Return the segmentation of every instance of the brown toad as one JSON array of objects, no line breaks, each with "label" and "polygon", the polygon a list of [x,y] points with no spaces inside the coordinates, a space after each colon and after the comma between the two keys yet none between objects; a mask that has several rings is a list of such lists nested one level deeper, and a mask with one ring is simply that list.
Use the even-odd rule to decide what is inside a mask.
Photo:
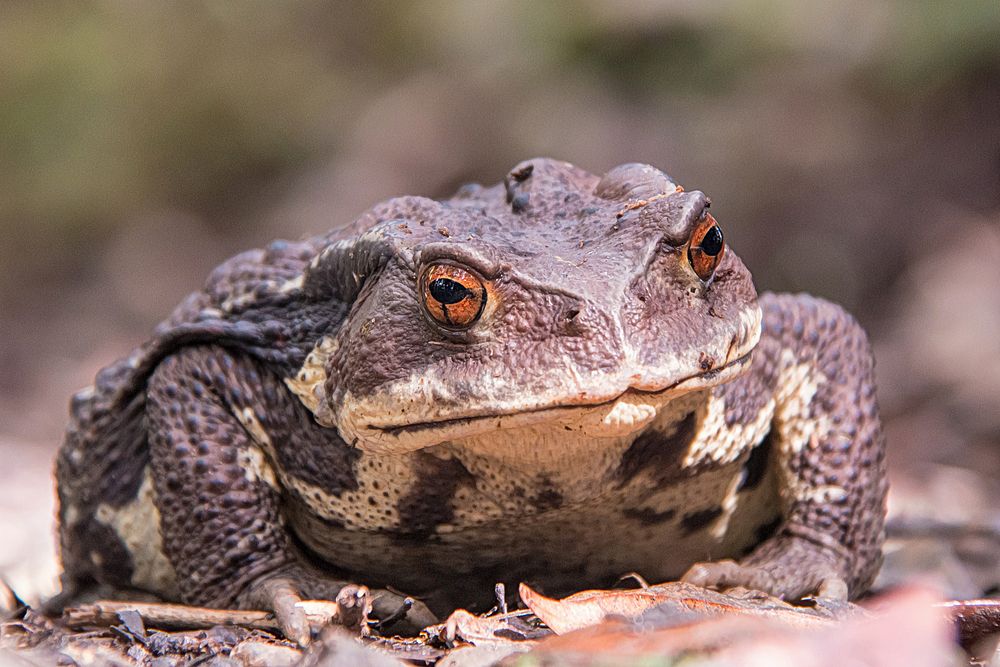
[{"label": "brown toad", "polygon": [[[632,570],[654,581],[680,577],[702,584],[749,586],[793,599],[812,593],[854,597],[868,587],[880,565],[886,488],[883,447],[868,344],[858,324],[838,306],[807,296],[757,294],[743,262],[728,249],[703,193],[682,191],[666,174],[646,165],[622,165],[600,178],[563,162],[537,158],[518,165],[495,187],[467,186],[447,202],[406,196],[378,204],[352,224],[326,235],[239,254],[222,265],[132,355],[100,371],[93,386],[74,396],[71,421],[58,460],[62,555],[69,586],[98,582],[149,590],[169,599],[214,606],[260,606],[276,610],[289,632],[301,637],[303,620],[293,603],[300,598],[333,598],[347,581],[392,588],[421,597],[438,613],[490,599],[493,582],[526,580],[553,593],[603,585]],[[399,595],[377,593],[376,613],[388,614]]]}]

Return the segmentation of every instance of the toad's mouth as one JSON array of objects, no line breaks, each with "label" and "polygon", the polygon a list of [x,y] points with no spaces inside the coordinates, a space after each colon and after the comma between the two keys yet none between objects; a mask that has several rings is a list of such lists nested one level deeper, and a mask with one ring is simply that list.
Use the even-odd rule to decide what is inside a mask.
[{"label": "toad's mouth", "polygon": [[674,397],[696,390],[724,383],[744,373],[751,359],[751,351],[723,366],[683,378],[663,387],[649,388],[628,387],[624,391],[602,396],[589,394],[574,400],[510,410],[417,422],[389,424],[370,423],[360,429],[364,434],[358,443],[359,448],[376,451],[393,442],[393,449],[404,443],[404,449],[416,449],[447,440],[456,440],[488,431],[518,428],[546,423],[561,425],[567,430],[579,430],[596,437],[615,437],[643,428],[655,418],[659,408]]}]

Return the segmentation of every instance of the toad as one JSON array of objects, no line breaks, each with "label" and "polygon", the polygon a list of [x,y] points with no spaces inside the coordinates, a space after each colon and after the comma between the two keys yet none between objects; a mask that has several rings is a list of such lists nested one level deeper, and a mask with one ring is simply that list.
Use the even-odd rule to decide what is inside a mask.
[{"label": "toad", "polygon": [[409,612],[417,624],[459,606],[490,605],[494,582],[526,581],[554,593],[608,585],[629,571],[657,581],[678,578],[713,587],[744,586],[790,599],[811,595],[852,598],[867,590],[880,565],[887,484],[870,349],[862,328],[839,306],[807,295],[757,294],[748,270],[729,246],[703,192],[683,190],[665,173],[648,165],[624,164],[600,176],[549,158],[519,163],[498,186],[466,186],[446,201],[410,196],[379,203],[351,224],[320,236],[245,252],[221,264],[134,353],[108,366],[72,400],[70,421],[57,463],[61,549],[67,587],[99,583],[153,592],[164,599],[217,607],[273,609],[289,636],[305,639],[300,599],[334,599],[349,583],[373,586],[376,616],[393,613],[405,591],[424,601]]}]

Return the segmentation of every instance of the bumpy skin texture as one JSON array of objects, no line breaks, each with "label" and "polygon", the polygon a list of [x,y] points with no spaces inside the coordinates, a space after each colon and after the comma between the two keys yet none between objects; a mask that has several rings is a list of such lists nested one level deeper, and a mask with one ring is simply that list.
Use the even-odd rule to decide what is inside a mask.
[{"label": "bumpy skin texture", "polygon": [[[834,304],[803,295],[764,295],[761,299],[764,314],[762,339],[755,353],[754,371],[747,378],[722,389],[723,393],[734,392],[732,404],[754,405],[749,393],[759,397],[773,393],[779,397],[767,437],[776,447],[786,491],[781,524],[775,535],[756,547],[738,566],[722,563],[698,565],[688,573],[687,580],[702,584],[739,585],[779,592],[792,599],[818,592],[855,596],[869,587],[881,564],[882,511],[887,491],[883,442],[875,395],[871,354],[865,335],[854,319]],[[807,371],[798,375],[800,384],[779,386],[780,369],[790,363]],[[805,389],[820,376],[823,380]]]},{"label": "bumpy skin texture", "polygon": [[[303,242],[279,242],[228,260],[158,328],[150,342],[100,373],[94,386],[78,394],[57,464],[61,545],[67,583],[103,582],[198,604],[272,608],[292,636],[304,636],[294,602],[302,597],[334,599],[348,581],[417,593],[436,613],[491,600],[493,582],[527,580],[554,593],[607,584],[630,570],[655,580],[680,577],[706,585],[756,587],[791,599],[814,593],[855,597],[868,587],[880,564],[886,481],[870,351],[858,323],[837,306],[808,296],[756,295],[749,273],[734,252],[711,254],[710,275],[690,258],[713,221],[704,194],[683,192],[665,173],[644,165],[622,165],[600,178],[561,162],[539,159],[519,164],[498,187],[469,186],[444,203],[408,196],[379,204],[348,227]],[[427,303],[426,275],[444,265],[483,289],[479,317],[465,326],[443,326]],[[402,597],[384,590],[375,593],[375,614],[392,614]],[[414,625],[430,619],[420,604],[410,615]]]}]

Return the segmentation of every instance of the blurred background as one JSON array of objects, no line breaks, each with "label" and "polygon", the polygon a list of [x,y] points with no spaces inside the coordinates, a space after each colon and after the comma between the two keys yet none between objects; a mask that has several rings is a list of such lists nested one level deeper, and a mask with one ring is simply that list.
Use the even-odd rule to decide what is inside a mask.
[{"label": "blurred background", "polygon": [[892,514],[906,541],[891,544],[883,585],[921,573],[935,577],[950,595],[997,593],[1000,522],[1000,44],[1000,4],[995,0],[844,0],[833,4],[819,0],[504,2],[500,1],[374,2],[45,2],[6,0],[0,10],[0,451],[0,573],[30,598],[53,587],[51,462],[65,423],[68,397],[103,365],[126,353],[225,257],[276,238],[298,238],[345,224],[376,201],[400,194],[448,195],[464,181],[496,182],[517,161],[540,154],[564,159],[598,173],[631,160],[655,163],[687,187],[706,191],[732,245],[750,267],[760,289],[806,291],[840,301],[857,315],[874,339],[892,470]]}]

